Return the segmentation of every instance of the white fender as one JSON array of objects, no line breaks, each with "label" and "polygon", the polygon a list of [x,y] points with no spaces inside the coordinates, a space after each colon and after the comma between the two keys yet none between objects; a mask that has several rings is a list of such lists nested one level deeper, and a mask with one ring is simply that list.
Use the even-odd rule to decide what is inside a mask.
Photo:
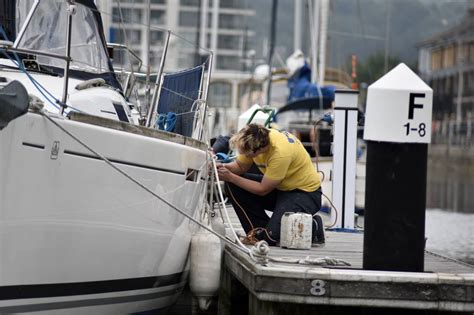
[{"label": "white fender", "polygon": [[215,235],[206,230],[201,229],[201,231],[192,237],[190,253],[190,288],[193,294],[197,297],[200,309],[204,311],[208,309],[214,296],[219,288],[220,282],[220,273],[222,254],[221,240]]}]

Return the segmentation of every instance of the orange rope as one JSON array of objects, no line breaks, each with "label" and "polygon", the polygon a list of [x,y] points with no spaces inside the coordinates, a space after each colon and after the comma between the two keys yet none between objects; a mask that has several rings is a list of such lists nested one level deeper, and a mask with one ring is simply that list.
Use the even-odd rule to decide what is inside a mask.
[{"label": "orange rope", "polygon": [[255,240],[255,233],[259,231],[260,230],[264,230],[264,231],[269,239],[275,242],[277,241],[271,237],[267,229],[262,227],[257,227],[255,228],[253,224],[249,218],[245,210],[244,209],[238,202],[234,196],[230,187],[226,182],[230,196],[244,214],[251,227],[251,230],[247,233],[247,237],[251,240]]}]

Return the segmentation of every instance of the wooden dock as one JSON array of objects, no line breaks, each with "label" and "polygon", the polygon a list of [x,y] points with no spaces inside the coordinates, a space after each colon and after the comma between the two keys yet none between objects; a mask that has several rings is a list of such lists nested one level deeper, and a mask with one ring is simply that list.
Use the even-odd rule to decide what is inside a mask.
[{"label": "wooden dock", "polygon": [[272,246],[268,256],[279,260],[283,258],[302,259],[308,256],[315,258],[320,257],[336,258],[348,262],[351,266],[320,266],[270,261],[266,266],[257,263],[244,252],[231,246],[226,246],[224,256],[224,268],[219,303],[220,314],[372,314],[472,314],[474,310],[474,266],[470,265],[429,252],[425,252],[425,272],[409,272],[371,271],[362,269],[363,245],[363,233],[326,232],[326,245],[322,247],[314,247],[310,250],[290,250]]}]

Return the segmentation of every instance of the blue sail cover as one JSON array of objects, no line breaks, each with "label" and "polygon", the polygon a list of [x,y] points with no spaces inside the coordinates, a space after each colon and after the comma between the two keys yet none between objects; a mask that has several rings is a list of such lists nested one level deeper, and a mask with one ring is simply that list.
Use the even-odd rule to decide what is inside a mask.
[{"label": "blue sail cover", "polygon": [[203,67],[201,64],[200,66],[182,71],[177,73],[165,74],[164,77],[157,109],[158,114],[166,114],[172,112],[177,114],[175,128],[173,132],[186,136],[191,136],[193,129],[193,123],[196,109],[198,111],[198,106],[194,104],[196,100],[200,98],[200,90],[203,71]]}]

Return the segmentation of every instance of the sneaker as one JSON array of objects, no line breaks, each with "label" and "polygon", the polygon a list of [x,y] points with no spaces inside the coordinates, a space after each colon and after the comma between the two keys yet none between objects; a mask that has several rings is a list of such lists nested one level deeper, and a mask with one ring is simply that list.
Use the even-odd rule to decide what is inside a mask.
[{"label": "sneaker", "polygon": [[321,245],[325,244],[324,226],[323,223],[322,218],[318,215],[317,214],[313,216],[313,225],[312,234],[313,238],[312,240],[312,244],[317,245]]}]

